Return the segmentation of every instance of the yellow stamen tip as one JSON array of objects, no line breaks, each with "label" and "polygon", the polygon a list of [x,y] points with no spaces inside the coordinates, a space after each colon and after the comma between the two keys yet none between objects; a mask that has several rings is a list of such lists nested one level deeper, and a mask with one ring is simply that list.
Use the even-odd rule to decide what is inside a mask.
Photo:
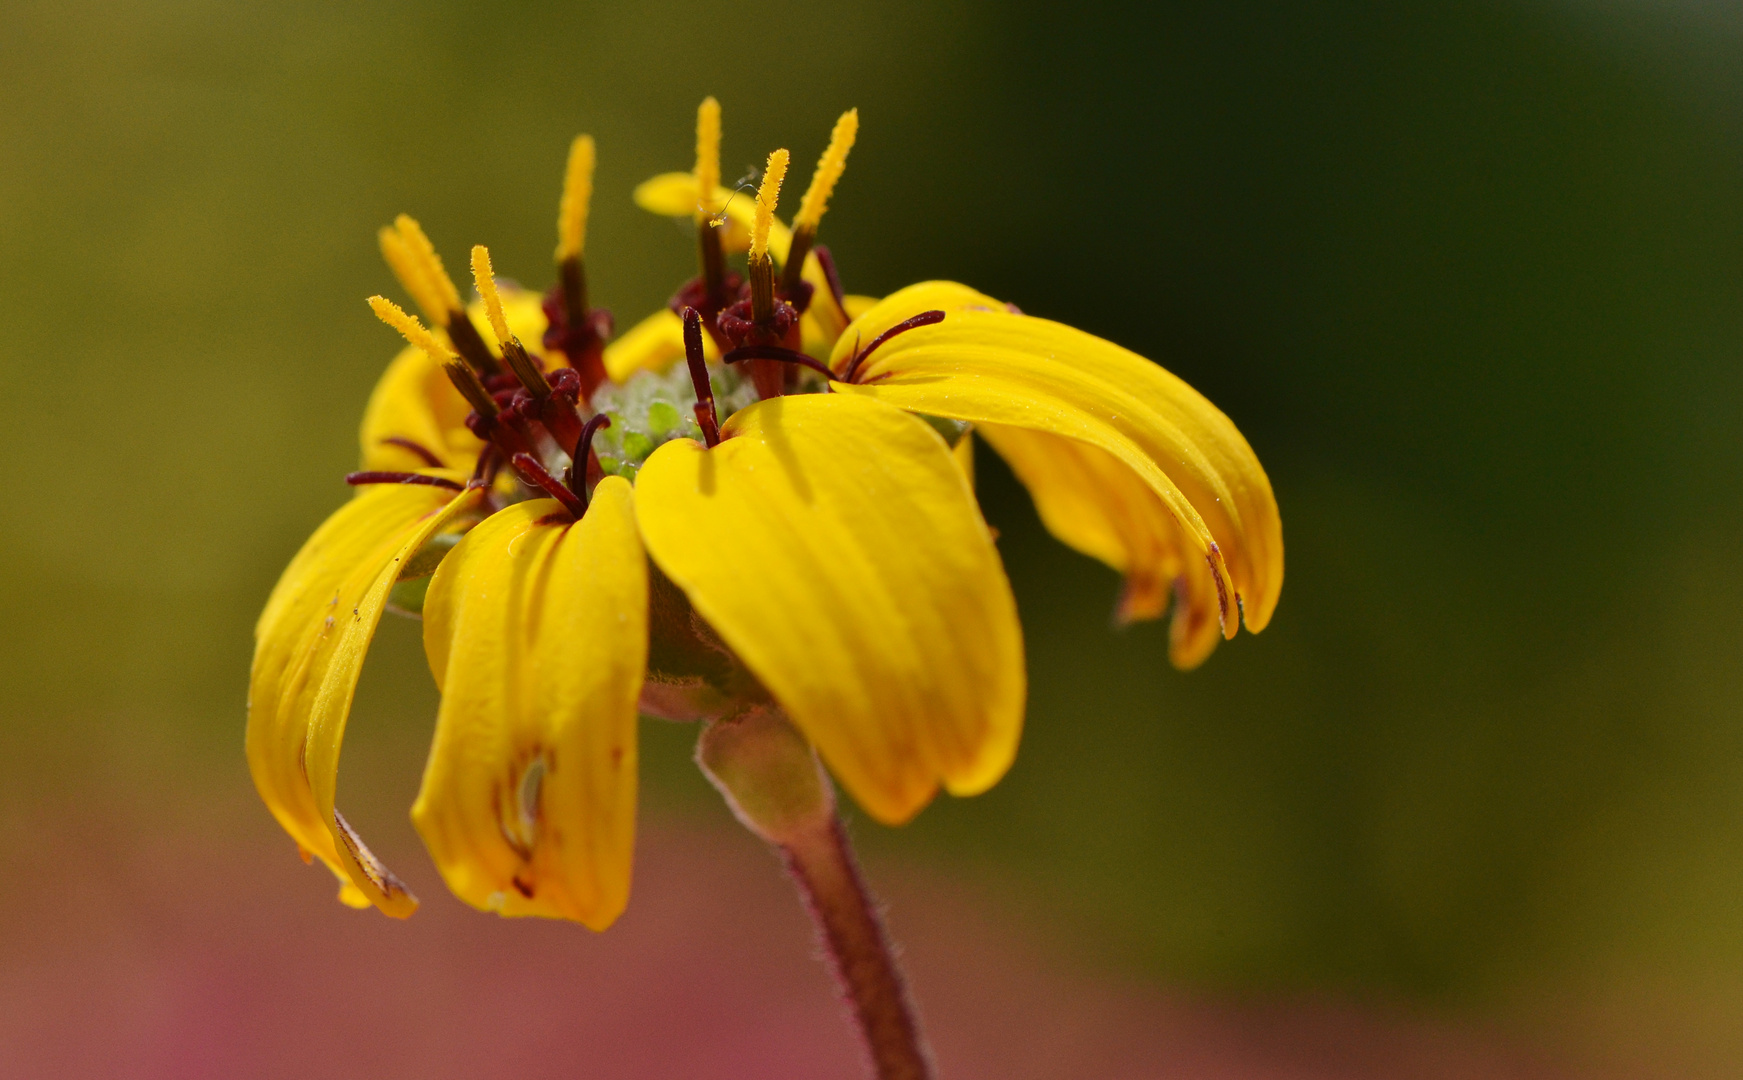
[{"label": "yellow stamen tip", "polygon": [[431,310],[431,292],[427,285],[419,263],[398,231],[392,227],[383,227],[377,232],[380,250],[384,260],[406,293],[425,314],[435,322],[435,317]]},{"label": "yellow stamen tip", "polygon": [[595,166],[595,144],[591,135],[581,135],[574,140],[570,149],[559,213],[558,230],[559,239],[555,257],[559,263],[581,258],[584,250]]},{"label": "yellow stamen tip", "polygon": [[769,155],[764,176],[757,192],[749,257],[752,262],[759,262],[768,260],[767,248],[768,237],[780,191],[789,163],[790,155],[786,149],[777,149]]},{"label": "yellow stamen tip", "polygon": [[[418,272],[432,306],[425,313],[435,322],[446,325],[452,312],[464,310],[459,293],[433,246],[417,221],[404,213],[396,217],[394,226],[418,267]],[[421,307],[425,301],[419,300]]]},{"label": "yellow stamen tip", "polygon": [[369,305],[379,319],[402,334],[409,343],[425,352],[433,358],[444,361],[454,358],[454,354],[414,317],[384,297],[378,295],[368,298]]},{"label": "yellow stamen tip", "polygon": [[843,173],[847,157],[856,140],[859,123],[856,109],[851,109],[841,115],[833,129],[829,144],[820,159],[793,223],[793,229],[815,231],[825,211],[834,188]]},{"label": "yellow stamen tip", "polygon": [[716,212],[715,193],[720,184],[720,163],[721,117],[719,103],[713,96],[706,97],[698,108],[696,146],[697,159],[695,173],[699,198],[699,214],[703,216],[711,215]]},{"label": "yellow stamen tip", "polygon": [[490,323],[500,346],[506,347],[514,338],[508,327],[502,304],[494,278],[488,250],[484,245],[475,245],[471,252],[471,265],[477,290],[483,300]]}]

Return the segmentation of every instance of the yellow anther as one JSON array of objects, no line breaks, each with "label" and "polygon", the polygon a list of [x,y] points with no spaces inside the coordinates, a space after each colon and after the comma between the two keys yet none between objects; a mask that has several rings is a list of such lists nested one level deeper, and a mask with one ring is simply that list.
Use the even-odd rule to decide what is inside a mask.
[{"label": "yellow anther", "polygon": [[484,302],[488,318],[500,346],[506,348],[514,338],[508,327],[502,304],[494,278],[488,250],[484,245],[475,245],[471,252],[471,265],[477,290]]},{"label": "yellow anther", "polygon": [[420,349],[439,362],[456,359],[454,354],[414,317],[386,298],[378,295],[368,298],[368,303],[378,318],[401,333],[410,344]]},{"label": "yellow anther", "polygon": [[559,213],[558,230],[559,239],[554,258],[560,263],[582,258],[584,249],[595,166],[595,144],[591,135],[580,135],[571,144]]},{"label": "yellow anther", "polygon": [[[395,227],[416,260],[432,297],[440,300],[439,309],[449,314],[464,310],[460,295],[433,246],[417,221],[402,213],[395,218]],[[449,320],[445,315],[439,319],[432,311],[429,317],[446,325]]]},{"label": "yellow anther", "polygon": [[697,115],[697,159],[695,173],[699,198],[698,217],[714,215],[719,209],[714,196],[720,184],[720,153],[721,131],[720,105],[714,97],[709,96],[700,104]]},{"label": "yellow anther", "polygon": [[794,230],[815,231],[824,213],[833,190],[844,170],[847,157],[856,139],[858,127],[857,109],[851,109],[841,115],[834,127],[829,144],[820,159],[793,223]]},{"label": "yellow anther", "polygon": [[769,155],[764,176],[757,192],[749,259],[753,263],[767,261],[769,257],[767,251],[768,237],[780,191],[788,166],[790,155],[786,149],[778,149]]},{"label": "yellow anther", "polygon": [[445,326],[448,314],[442,307],[439,296],[431,286],[423,271],[422,265],[401,234],[392,226],[384,226],[377,232],[382,255],[404,290],[432,323]]}]

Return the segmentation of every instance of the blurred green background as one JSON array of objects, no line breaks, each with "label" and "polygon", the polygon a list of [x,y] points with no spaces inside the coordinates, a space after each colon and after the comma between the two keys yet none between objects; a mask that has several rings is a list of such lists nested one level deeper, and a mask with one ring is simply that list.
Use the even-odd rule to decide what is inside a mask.
[{"label": "blurred green background", "polygon": [[[1576,1060],[1681,1076],[1743,1069],[1743,424],[1743,15],[1724,5],[1678,2],[1079,4],[449,4],[12,1],[0,41],[0,380],[10,497],[0,504],[0,798],[10,863],[36,867],[48,822],[79,816],[108,839],[54,857],[86,862],[138,835],[219,833],[279,845],[247,783],[239,746],[252,621],[284,561],[345,492],[363,398],[396,343],[361,302],[392,283],[375,256],[374,229],[402,210],[418,216],[455,266],[470,243],[489,242],[500,273],[546,285],[561,164],[570,136],[589,130],[601,148],[588,260],[595,296],[628,326],[692,272],[685,234],[629,203],[634,182],[690,163],[694,104],[708,92],[724,103],[728,174],[785,145],[808,170],[840,109],[859,107],[863,133],[824,230],[851,292],[880,293],[921,278],[952,277],[1146,353],[1199,387],[1238,422],[1270,471],[1284,515],[1288,578],[1272,628],[1224,645],[1197,673],[1167,667],[1164,627],[1110,628],[1115,578],[1048,539],[1009,473],[983,453],[981,485],[1024,615],[1033,684],[1026,741],[1011,776],[984,798],[942,801],[906,830],[858,829],[876,865],[923,864],[1003,894],[1049,946],[1119,978],[1224,995],[1330,993],[1493,1021]],[[384,632],[360,697],[341,790],[375,832],[402,835],[434,704],[412,626]],[[649,814],[719,815],[685,758],[690,731],[648,731]],[[31,874],[0,897],[53,894],[54,876]]]}]

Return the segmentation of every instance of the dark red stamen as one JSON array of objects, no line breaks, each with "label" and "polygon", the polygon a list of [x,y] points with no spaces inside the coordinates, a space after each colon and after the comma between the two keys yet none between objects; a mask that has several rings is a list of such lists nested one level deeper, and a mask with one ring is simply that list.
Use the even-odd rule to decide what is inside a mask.
[{"label": "dark red stamen", "polygon": [[574,447],[568,478],[569,487],[582,501],[583,506],[587,505],[589,497],[587,483],[596,465],[596,459],[591,444],[596,431],[612,426],[608,414],[601,412],[588,418]]},{"label": "dark red stamen", "polygon": [[526,482],[540,488],[563,505],[575,519],[579,519],[585,512],[587,504],[554,477],[530,453],[516,452],[510,461]]},{"label": "dark red stamen", "polygon": [[944,320],[946,313],[941,310],[929,310],[912,317],[890,328],[879,335],[862,350],[856,353],[848,365],[842,377],[842,381],[853,382],[859,368],[871,353],[889,340],[910,330],[925,326],[936,324]]},{"label": "dark red stamen", "polygon": [[817,245],[812,250],[818,260],[831,293],[838,307],[845,311],[845,299],[837,268],[829,248],[824,245]]},{"label": "dark red stamen", "polygon": [[613,321],[609,310],[590,308],[587,303],[585,275],[579,261],[570,259],[560,266],[561,280],[545,295],[542,306],[548,322],[542,341],[547,351],[560,351],[568,358],[571,369],[576,371],[579,379],[579,396],[586,401],[608,379],[603,362],[604,341],[612,334]]},{"label": "dark red stamen", "polygon": [[682,287],[669,299],[668,308],[681,317],[686,308],[695,308],[702,314],[704,330],[715,339],[717,345],[723,350],[731,347],[732,343],[726,340],[715,323],[719,314],[742,289],[744,278],[736,272],[726,274],[721,292],[718,296],[710,292],[708,286],[702,278],[693,279]]},{"label": "dark red stamen", "polygon": [[374,471],[360,471],[348,474],[345,479],[347,484],[357,486],[381,484],[400,484],[433,486],[458,491],[464,490],[464,485],[447,478],[412,472]]},{"label": "dark red stamen", "polygon": [[703,349],[701,314],[692,306],[682,312],[684,323],[684,340],[688,367],[698,401],[694,408],[697,421],[702,430],[706,447],[713,447],[719,444],[719,423]]},{"label": "dark red stamen", "polygon": [[442,468],[444,462],[426,447],[410,439],[397,436],[391,436],[381,439],[382,444],[397,446],[413,453],[419,457],[429,466],[433,468]]},{"label": "dark red stamen", "polygon": [[491,487],[502,462],[501,452],[493,443],[485,447],[478,457],[473,475],[468,482],[469,487]]},{"label": "dark red stamen", "polygon": [[779,346],[767,345],[749,345],[729,351],[723,357],[723,361],[729,364],[756,359],[770,360],[796,364],[812,369],[822,374],[827,378],[833,379],[834,375],[827,366],[806,354]]}]

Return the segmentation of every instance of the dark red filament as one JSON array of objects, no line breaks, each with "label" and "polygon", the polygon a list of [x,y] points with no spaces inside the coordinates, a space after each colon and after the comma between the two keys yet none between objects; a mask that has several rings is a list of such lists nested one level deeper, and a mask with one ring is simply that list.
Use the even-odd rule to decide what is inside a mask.
[{"label": "dark red filament", "polygon": [[537,486],[562,504],[577,521],[586,511],[586,502],[549,473],[532,455],[524,452],[517,452],[512,456],[511,463],[527,483]]},{"label": "dark red filament", "polygon": [[838,307],[845,311],[845,298],[838,271],[829,248],[824,245],[816,245],[813,249],[813,253],[817,258],[822,269],[830,291]]},{"label": "dark red filament", "polygon": [[598,430],[612,426],[608,415],[602,412],[594,415],[586,421],[572,453],[572,463],[569,469],[568,486],[581,501],[584,508],[589,503],[588,480],[598,468],[597,460],[591,445],[594,436]]},{"label": "dark red filament", "polygon": [[447,478],[419,473],[387,471],[360,471],[348,474],[345,479],[347,484],[354,486],[385,484],[423,485],[444,488],[456,491],[464,491],[464,485]]},{"label": "dark red filament", "polygon": [[695,415],[704,437],[705,445],[711,448],[719,444],[719,423],[703,348],[701,314],[693,307],[687,307],[682,314],[684,322],[684,338],[687,365],[698,401],[694,408]]},{"label": "dark red filament", "polygon": [[842,377],[842,381],[852,382],[861,366],[870,354],[887,341],[910,330],[925,326],[936,324],[944,320],[946,313],[941,310],[930,310],[916,315],[890,328],[879,335],[862,350],[856,353],[848,365]]},{"label": "dark red filament", "polygon": [[810,356],[798,351],[774,345],[748,345],[728,351],[723,357],[723,361],[729,364],[756,359],[771,360],[802,365],[820,373],[833,380],[834,376],[828,367]]},{"label": "dark red filament", "polygon": [[382,438],[381,443],[397,446],[413,453],[419,457],[429,466],[433,468],[443,467],[443,461],[427,448],[411,439],[396,436]]},{"label": "dark red filament", "polygon": [[577,371],[579,397],[586,401],[608,378],[602,361],[604,341],[612,335],[613,321],[609,311],[587,307],[585,274],[578,260],[570,259],[560,266],[561,281],[545,295],[542,306],[548,321],[542,342],[547,351],[558,350],[568,357],[572,370]]}]

